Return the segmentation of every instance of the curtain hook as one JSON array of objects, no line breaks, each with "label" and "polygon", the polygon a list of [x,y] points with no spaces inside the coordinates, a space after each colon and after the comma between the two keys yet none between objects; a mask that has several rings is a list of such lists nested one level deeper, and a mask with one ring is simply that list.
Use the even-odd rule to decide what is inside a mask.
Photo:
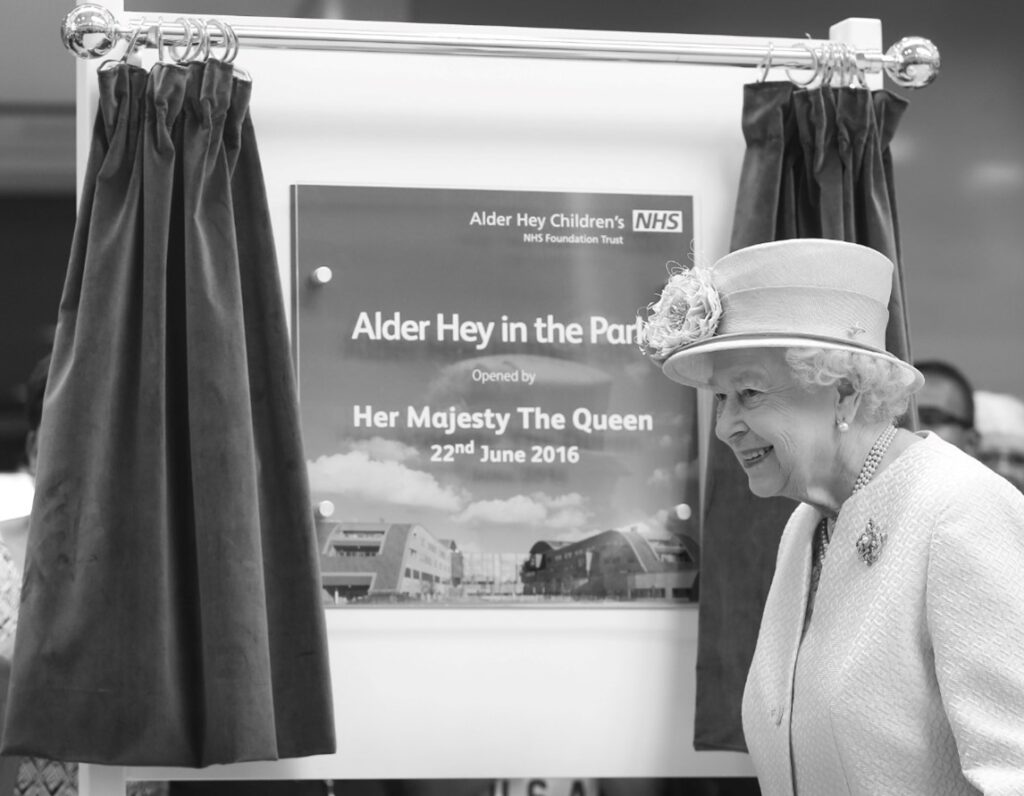
[{"label": "curtain hook", "polygon": [[210,33],[211,27],[216,29],[221,34],[222,42],[225,47],[225,55],[227,50],[226,38],[226,34],[224,30],[223,25],[218,19],[210,18],[205,21],[205,26],[207,33],[207,39],[209,44],[211,57],[213,57],[212,48],[213,50],[213,37]]},{"label": "curtain hook", "polygon": [[136,26],[127,40],[126,48],[120,59],[108,59],[101,63],[97,71],[105,71],[119,64],[128,63],[138,45],[142,30],[144,26],[144,22]]},{"label": "curtain hook", "polygon": [[240,50],[240,43],[239,38],[233,26],[225,22],[224,24],[231,41],[232,49],[228,63],[233,64]]},{"label": "curtain hook", "polygon": [[760,77],[758,82],[762,83],[766,82],[770,70],[772,65],[773,55],[773,41],[769,40],[767,48],[767,52],[765,57],[761,62],[759,66],[761,70]]},{"label": "curtain hook", "polygon": [[189,46],[184,60],[199,62],[206,62],[209,53],[208,36],[207,30],[203,22],[197,18],[193,17],[189,17],[182,21],[187,23],[189,34]]},{"label": "curtain hook", "polygon": [[[215,28],[221,35],[221,41],[224,51],[221,61],[226,64],[232,63],[237,52],[237,45],[233,45],[232,34],[230,26],[218,19],[214,18],[207,19],[207,30],[211,27]],[[212,47],[212,36],[211,38],[211,49]]]},{"label": "curtain hook", "polygon": [[848,67],[850,74],[850,83],[851,87],[858,83],[863,87],[864,84],[855,49],[851,46],[847,44],[847,51]]},{"label": "curtain hook", "polygon": [[135,55],[135,51],[139,47],[141,34],[142,34],[143,24],[139,24],[134,29],[128,40],[125,51],[120,59],[120,63],[128,63],[131,58]]},{"label": "curtain hook", "polygon": [[[168,49],[173,60],[180,65],[187,63],[193,58],[193,50],[197,49],[198,42],[194,37],[194,24],[192,19],[184,17],[179,17],[174,21],[183,27],[183,34],[181,39],[172,43],[168,43]],[[185,46],[184,52],[179,52],[180,46]]]},{"label": "curtain hook", "polygon": [[862,88],[867,89],[868,85],[865,68],[860,62],[857,51],[851,45],[848,49],[852,71],[856,79],[860,84]]},{"label": "curtain hook", "polygon": [[817,79],[822,68],[821,55],[818,50],[805,41],[799,44],[810,53],[812,59],[811,74],[807,80],[802,81],[795,79],[791,74],[791,69],[786,69],[786,75],[788,80],[795,85],[802,88],[807,88]]},{"label": "curtain hook", "polygon": [[831,43],[831,66],[830,85],[841,87],[845,85],[845,54],[843,51],[843,45],[835,43]]},{"label": "curtain hook", "polygon": [[847,88],[852,87],[855,79],[855,73],[851,59],[849,45],[842,42],[839,46],[839,61],[841,68],[841,86]]},{"label": "curtain hook", "polygon": [[849,87],[852,83],[852,74],[849,68],[848,46],[844,43],[835,44],[836,52],[836,73],[840,87]]},{"label": "curtain hook", "polygon": [[[240,49],[240,43],[238,35],[232,25],[226,24],[227,29],[231,37],[233,44],[233,50],[231,58],[232,65]],[[236,77],[237,77],[247,82],[251,82],[251,75],[247,70],[236,65],[233,66]]]},{"label": "curtain hook", "polygon": [[837,76],[839,63],[837,46],[830,41],[825,47],[826,51],[826,55],[820,83],[821,87],[831,86],[835,77]]},{"label": "curtain hook", "polygon": [[196,19],[194,20],[198,33],[200,42],[199,46],[199,50],[197,54],[197,59],[200,59],[204,62],[208,61],[211,56],[211,47],[210,34],[208,25],[201,20]]},{"label": "curtain hook", "polygon": [[[207,25],[216,29],[221,34],[222,44],[224,48],[224,53],[221,61],[228,65],[233,65],[240,48],[238,35],[231,25],[215,18],[207,19]],[[236,75],[246,81],[251,81],[251,77],[247,71],[237,66],[233,66]]]},{"label": "curtain hook", "polygon": [[161,17],[152,25],[153,37],[156,44],[159,62],[164,63],[166,59],[165,44],[163,36],[163,18]]}]

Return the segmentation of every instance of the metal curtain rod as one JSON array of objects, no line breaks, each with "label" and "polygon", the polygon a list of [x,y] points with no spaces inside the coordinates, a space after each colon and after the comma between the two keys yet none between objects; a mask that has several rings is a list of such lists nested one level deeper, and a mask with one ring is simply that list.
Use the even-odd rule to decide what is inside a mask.
[{"label": "metal curtain rod", "polygon": [[[900,87],[917,88],[930,84],[937,75],[940,62],[938,50],[930,40],[915,36],[902,39],[885,52],[859,50],[828,41],[803,40],[795,43],[758,45],[722,42],[702,43],[585,38],[543,39],[520,36],[482,34],[472,30],[448,37],[402,32],[365,32],[298,25],[282,26],[253,23],[232,23],[229,27],[216,19],[205,22],[217,28],[209,33],[213,45],[230,47],[229,29],[237,39],[236,44],[244,47],[442,54],[563,59],[685,63],[774,68],[813,70],[818,75],[827,67],[833,71],[842,65],[865,74],[884,72]],[[190,42],[194,25],[181,17],[172,22],[138,17],[118,20],[109,9],[93,4],[78,5],[63,18],[62,39],[69,50],[81,58],[103,57],[124,40],[131,48],[161,46],[165,43],[181,46]]]}]

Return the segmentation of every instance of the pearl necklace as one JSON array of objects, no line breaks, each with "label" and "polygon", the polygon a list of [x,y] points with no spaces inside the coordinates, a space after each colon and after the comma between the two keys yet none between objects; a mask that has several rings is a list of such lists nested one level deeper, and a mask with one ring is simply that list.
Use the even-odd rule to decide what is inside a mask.
[{"label": "pearl necklace", "polygon": [[[873,477],[878,466],[886,453],[897,433],[897,426],[889,425],[879,436],[869,451],[856,480],[851,495],[855,494],[867,484]],[[829,522],[828,518],[823,518],[818,527],[819,541],[816,563],[819,568],[821,567],[830,541],[830,534],[828,528]]]}]

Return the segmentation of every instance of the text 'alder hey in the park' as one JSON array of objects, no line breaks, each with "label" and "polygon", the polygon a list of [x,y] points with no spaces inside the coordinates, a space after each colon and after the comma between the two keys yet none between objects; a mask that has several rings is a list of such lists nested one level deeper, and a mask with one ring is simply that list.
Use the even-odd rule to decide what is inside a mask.
[{"label": "text 'alder hey in the park'", "polygon": [[486,348],[495,338],[505,343],[534,342],[544,344],[592,344],[635,345],[640,338],[641,320],[637,318],[628,323],[616,322],[600,315],[590,316],[586,323],[557,321],[551,314],[530,321],[512,320],[504,315],[497,321],[464,320],[458,313],[438,313],[435,319],[403,318],[402,313],[365,312],[359,313],[351,335],[352,340],[420,342],[425,341],[472,343],[478,350]]}]

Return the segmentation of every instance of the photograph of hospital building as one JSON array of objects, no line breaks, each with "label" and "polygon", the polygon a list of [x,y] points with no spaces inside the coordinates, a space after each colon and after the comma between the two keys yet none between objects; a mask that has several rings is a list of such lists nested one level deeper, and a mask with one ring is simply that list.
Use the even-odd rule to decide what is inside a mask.
[{"label": "photograph of hospital building", "polygon": [[422,525],[411,523],[320,521],[318,525],[322,585],[326,607],[398,603],[465,603],[571,601],[645,601],[656,600],[692,602],[698,599],[699,546],[689,535],[668,533],[652,538],[633,528],[601,531],[574,542],[539,540],[526,553],[462,551],[453,540],[437,539]]}]

